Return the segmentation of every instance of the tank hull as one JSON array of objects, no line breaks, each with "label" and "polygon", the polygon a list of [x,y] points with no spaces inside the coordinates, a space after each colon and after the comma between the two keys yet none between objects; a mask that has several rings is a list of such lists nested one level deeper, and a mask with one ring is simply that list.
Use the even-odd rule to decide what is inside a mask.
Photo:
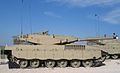
[{"label": "tank hull", "polygon": [[53,59],[57,60],[62,59],[69,59],[67,60],[76,59],[82,60],[89,59],[97,58],[101,57],[101,50],[97,49],[94,47],[86,46],[82,48],[83,47],[80,47],[82,45],[77,45],[78,47],[75,47],[75,45],[70,45],[68,46],[72,46],[68,48],[67,49],[65,45],[34,45],[36,46],[32,45],[16,45],[14,46],[9,46],[5,48],[11,50],[12,50],[12,55],[18,58],[31,59],[39,59],[43,60],[48,59]]},{"label": "tank hull", "polygon": [[101,54],[101,50],[97,48],[92,46],[80,45],[15,45],[13,46],[7,46],[5,49],[5,51],[9,51],[8,53],[9,57],[8,57],[10,62],[11,61],[18,64],[19,66],[20,64],[20,67],[24,68],[28,66],[28,64],[30,64],[29,66],[33,67],[37,67],[42,64],[43,64],[47,67],[51,67],[50,68],[55,66],[56,65],[60,67],[65,67],[70,64],[73,67],[79,67],[82,63],[85,67],[87,66],[91,67],[92,66],[99,62],[100,63],[104,61],[100,61],[98,60],[102,58]]}]

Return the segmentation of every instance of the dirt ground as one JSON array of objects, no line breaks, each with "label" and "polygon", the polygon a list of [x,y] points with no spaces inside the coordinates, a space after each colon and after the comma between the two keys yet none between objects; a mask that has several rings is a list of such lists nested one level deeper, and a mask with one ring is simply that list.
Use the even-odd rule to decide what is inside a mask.
[{"label": "dirt ground", "polygon": [[120,60],[107,60],[103,63],[106,64],[99,67],[83,68],[85,67],[75,68],[70,67],[62,68],[57,68],[59,67],[55,68],[45,68],[41,67],[43,68],[39,67],[41,68],[31,69],[10,69],[8,68],[8,64],[0,65],[0,73],[120,73]]}]

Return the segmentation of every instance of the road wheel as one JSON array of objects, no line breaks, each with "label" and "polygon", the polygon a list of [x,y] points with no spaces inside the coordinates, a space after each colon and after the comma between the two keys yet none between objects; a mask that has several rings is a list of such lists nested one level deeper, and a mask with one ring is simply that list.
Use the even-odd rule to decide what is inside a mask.
[{"label": "road wheel", "polygon": [[79,60],[72,60],[71,62],[70,60],[70,64],[73,68],[77,68],[80,67],[81,63]]},{"label": "road wheel", "polygon": [[82,61],[83,66],[86,67],[92,67],[93,65],[93,61],[91,60],[86,60]]},{"label": "road wheel", "polygon": [[57,65],[62,68],[64,68],[68,65],[68,61],[66,60],[59,60],[58,62],[57,60]]},{"label": "road wheel", "polygon": [[113,58],[111,59],[118,59],[119,56],[115,54],[110,56]]},{"label": "road wheel", "polygon": [[45,66],[49,68],[53,68],[55,65],[55,61],[53,60],[48,60],[45,62]]},{"label": "road wheel", "polygon": [[20,60],[19,62],[20,68],[26,68],[28,65],[28,61],[26,60]]},{"label": "road wheel", "polygon": [[39,67],[40,63],[40,61],[38,60],[32,60],[30,61],[30,65],[32,68],[36,68]]}]

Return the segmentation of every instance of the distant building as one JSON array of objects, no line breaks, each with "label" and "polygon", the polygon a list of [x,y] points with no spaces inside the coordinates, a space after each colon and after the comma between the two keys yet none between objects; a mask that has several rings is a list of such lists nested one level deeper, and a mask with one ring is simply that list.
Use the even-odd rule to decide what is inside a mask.
[{"label": "distant building", "polygon": [[7,57],[6,58],[6,54],[5,56],[4,53],[5,46],[0,46],[0,64],[7,63],[5,61]]},{"label": "distant building", "polygon": [[5,47],[6,46],[0,46],[0,59],[5,59],[4,51]]}]

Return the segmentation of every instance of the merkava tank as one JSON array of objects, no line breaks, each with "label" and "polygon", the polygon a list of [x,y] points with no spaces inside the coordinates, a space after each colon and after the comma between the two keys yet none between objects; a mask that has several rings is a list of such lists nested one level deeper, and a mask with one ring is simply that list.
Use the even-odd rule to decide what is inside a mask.
[{"label": "merkava tank", "polygon": [[52,34],[48,34],[48,32],[43,32],[41,33],[36,33],[20,35],[14,37],[14,45],[12,46],[6,46],[5,51],[5,55],[6,53],[8,55],[8,59],[13,62],[16,62],[21,68],[25,68],[29,66],[29,67],[36,68],[43,65],[49,68],[56,67],[61,67],[63,68],[67,66],[71,66],[75,68],[80,67],[82,65],[86,67],[89,67],[94,66],[99,63],[101,63],[106,59],[102,57],[101,54],[101,50],[97,48],[99,48],[100,47],[96,47],[87,45],[80,45],[74,44],[72,43],[77,42],[80,40],[76,37],[72,36],[56,35]]},{"label": "merkava tank", "polygon": [[[119,39],[107,40],[106,41],[102,41],[102,43],[104,43],[105,45],[103,46],[106,49],[106,52],[108,52],[107,57],[109,59],[109,58],[112,58],[112,59],[118,59],[120,57],[120,40]],[[106,44],[105,43],[106,43]]]},{"label": "merkava tank", "polygon": [[93,38],[89,38],[87,39],[88,43],[87,44],[92,46],[95,45],[93,46],[98,46],[103,49],[105,53],[102,54],[107,56],[106,57],[108,60],[109,58],[114,59],[118,59],[120,56],[120,39],[117,38],[119,37],[115,37],[113,36],[111,37],[103,37]]}]

